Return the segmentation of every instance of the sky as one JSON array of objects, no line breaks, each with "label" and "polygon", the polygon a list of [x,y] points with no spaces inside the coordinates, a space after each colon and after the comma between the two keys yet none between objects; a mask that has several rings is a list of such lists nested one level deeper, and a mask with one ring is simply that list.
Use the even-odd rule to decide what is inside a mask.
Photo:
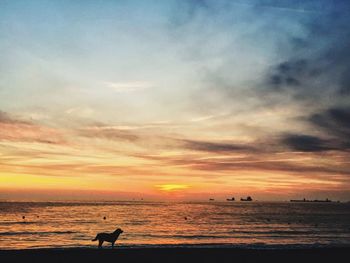
[{"label": "sky", "polygon": [[350,2],[326,0],[280,1],[269,0],[127,1],[36,1],[1,0],[0,5],[0,200],[74,200],[78,199],[101,200],[129,199],[162,200],[203,200],[250,196],[259,200],[287,200],[291,198],[350,200],[350,26]]}]

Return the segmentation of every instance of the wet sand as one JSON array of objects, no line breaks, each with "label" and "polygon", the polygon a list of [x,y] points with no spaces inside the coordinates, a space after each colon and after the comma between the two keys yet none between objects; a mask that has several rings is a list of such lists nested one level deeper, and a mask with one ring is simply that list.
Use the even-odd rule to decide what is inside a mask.
[{"label": "wet sand", "polygon": [[0,250],[0,262],[42,262],[49,263],[62,262],[66,263],[73,262],[116,262],[120,263],[125,262],[211,262],[217,263],[222,262],[280,262],[278,263],[293,262],[298,263],[303,262],[307,262],[311,263],[316,262],[346,262],[350,257],[350,248],[326,248],[304,249],[249,249],[227,248],[125,248],[107,249],[72,248],[68,249],[39,249],[17,250]]}]

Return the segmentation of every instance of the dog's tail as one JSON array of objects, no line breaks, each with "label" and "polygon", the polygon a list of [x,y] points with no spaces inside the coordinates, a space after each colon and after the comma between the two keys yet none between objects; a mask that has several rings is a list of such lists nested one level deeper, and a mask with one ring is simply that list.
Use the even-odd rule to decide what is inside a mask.
[{"label": "dog's tail", "polygon": [[97,239],[97,235],[95,238],[90,241],[96,241]]}]

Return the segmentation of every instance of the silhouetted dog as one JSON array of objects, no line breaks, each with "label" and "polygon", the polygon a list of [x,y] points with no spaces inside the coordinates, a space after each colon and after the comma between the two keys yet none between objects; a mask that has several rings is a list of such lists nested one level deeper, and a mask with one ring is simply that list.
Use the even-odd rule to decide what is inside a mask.
[{"label": "silhouetted dog", "polygon": [[91,241],[95,241],[98,240],[99,242],[98,247],[101,248],[104,241],[109,242],[112,244],[112,248],[114,248],[114,244],[118,238],[120,234],[124,233],[122,232],[124,231],[119,228],[112,233],[98,233],[94,239]]}]

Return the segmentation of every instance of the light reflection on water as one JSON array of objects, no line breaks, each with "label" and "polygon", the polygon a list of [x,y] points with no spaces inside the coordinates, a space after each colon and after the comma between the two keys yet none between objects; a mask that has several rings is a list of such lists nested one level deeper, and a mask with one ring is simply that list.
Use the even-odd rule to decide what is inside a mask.
[{"label": "light reflection on water", "polygon": [[339,203],[270,203],[258,202],[246,203],[234,202],[181,203],[133,202],[81,203],[11,203],[1,202],[0,207],[0,249],[42,247],[97,246],[91,239],[99,232],[110,232],[120,226],[124,231],[117,243],[121,245],[191,244],[225,244],[242,245],[259,244],[274,245],[317,244],[350,245],[350,205]]}]

